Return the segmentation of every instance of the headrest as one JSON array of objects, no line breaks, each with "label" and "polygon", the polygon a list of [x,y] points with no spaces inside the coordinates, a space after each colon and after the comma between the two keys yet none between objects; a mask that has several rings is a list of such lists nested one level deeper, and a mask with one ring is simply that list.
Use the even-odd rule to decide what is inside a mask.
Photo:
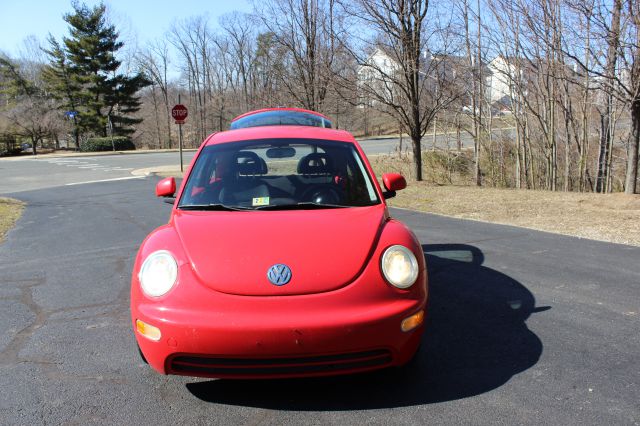
[{"label": "headrest", "polygon": [[335,169],[334,170],[332,158],[324,153],[311,153],[301,158],[298,163],[297,168],[297,172],[300,174],[333,174]]},{"label": "headrest", "polygon": [[236,171],[238,175],[261,175],[266,174],[268,170],[265,160],[258,156],[256,153],[248,151],[240,151],[234,155],[235,158],[233,163],[235,166]]}]

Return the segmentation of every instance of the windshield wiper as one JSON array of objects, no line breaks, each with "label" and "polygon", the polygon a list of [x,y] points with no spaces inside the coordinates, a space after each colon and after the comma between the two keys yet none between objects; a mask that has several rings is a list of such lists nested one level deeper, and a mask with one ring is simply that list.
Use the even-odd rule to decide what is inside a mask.
[{"label": "windshield wiper", "polygon": [[193,210],[214,211],[246,211],[251,209],[239,207],[224,205],[222,204],[212,203],[210,204],[194,204],[182,205],[178,206],[179,209],[184,210]]},{"label": "windshield wiper", "polygon": [[317,209],[322,209],[345,208],[350,206],[331,204],[326,203],[304,202],[293,204],[277,204],[265,206],[255,207],[256,210],[294,210]]}]

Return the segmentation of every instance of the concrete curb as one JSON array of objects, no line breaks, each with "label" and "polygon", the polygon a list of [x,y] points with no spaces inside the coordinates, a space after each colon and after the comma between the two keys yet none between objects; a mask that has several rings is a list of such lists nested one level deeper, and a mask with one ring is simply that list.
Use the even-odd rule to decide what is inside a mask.
[{"label": "concrete curb", "polygon": [[[164,173],[173,173],[178,171],[179,166],[173,165],[166,165],[164,166],[157,166],[145,168],[138,169],[131,171],[131,175],[138,176],[153,176]],[[185,172],[187,167],[185,166]]]}]

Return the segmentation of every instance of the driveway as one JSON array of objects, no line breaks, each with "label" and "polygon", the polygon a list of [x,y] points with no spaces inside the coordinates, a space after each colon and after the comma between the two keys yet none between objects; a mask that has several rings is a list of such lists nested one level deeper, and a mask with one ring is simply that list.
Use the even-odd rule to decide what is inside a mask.
[{"label": "driveway", "polygon": [[[640,420],[640,261],[640,248],[579,239],[523,229],[448,218],[395,209],[391,212],[414,229],[423,245],[428,264],[431,296],[424,344],[414,364],[408,368],[347,377],[306,380],[227,381],[158,375],[138,358],[128,310],[130,272],[137,248],[148,232],[167,221],[170,207],[153,196],[156,177],[92,182],[95,173],[107,179],[128,176],[120,171],[101,172],[41,162],[42,168],[27,171],[39,176],[48,170],[62,170],[74,176],[51,175],[47,185],[34,185],[26,176],[21,187],[18,171],[11,176],[14,191],[3,193],[27,202],[25,213],[0,249],[0,320],[4,330],[0,338],[0,423],[5,424],[279,424],[638,424]],[[113,166],[127,168],[124,161]]]}]

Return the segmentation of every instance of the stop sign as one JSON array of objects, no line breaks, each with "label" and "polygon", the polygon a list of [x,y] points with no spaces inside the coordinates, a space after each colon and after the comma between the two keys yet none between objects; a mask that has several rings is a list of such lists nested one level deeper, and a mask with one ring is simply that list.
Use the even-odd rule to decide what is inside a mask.
[{"label": "stop sign", "polygon": [[171,112],[172,116],[175,120],[176,124],[183,124],[188,115],[188,111],[186,107],[182,104],[178,104],[173,107]]}]

